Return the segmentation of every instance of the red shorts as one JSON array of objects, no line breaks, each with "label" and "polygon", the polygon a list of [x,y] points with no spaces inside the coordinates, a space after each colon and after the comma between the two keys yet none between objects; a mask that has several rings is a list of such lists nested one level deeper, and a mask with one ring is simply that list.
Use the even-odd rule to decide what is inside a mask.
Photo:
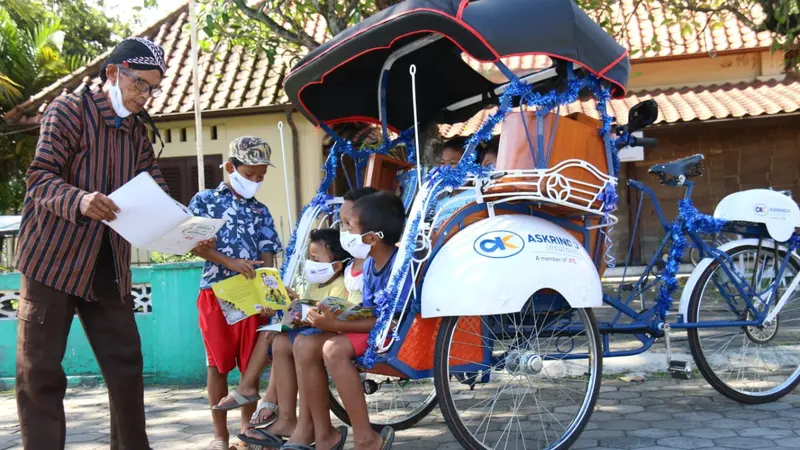
[{"label": "red shorts", "polygon": [[220,373],[227,373],[238,367],[240,373],[244,373],[256,343],[258,335],[257,328],[267,322],[261,316],[253,316],[232,325],[228,325],[220,308],[216,297],[212,289],[202,289],[199,294],[197,304],[199,315],[199,325],[205,346],[208,366],[217,368]]},{"label": "red shorts", "polygon": [[344,333],[343,335],[349,340],[354,349],[356,357],[361,356],[365,353],[368,346],[369,333]]}]

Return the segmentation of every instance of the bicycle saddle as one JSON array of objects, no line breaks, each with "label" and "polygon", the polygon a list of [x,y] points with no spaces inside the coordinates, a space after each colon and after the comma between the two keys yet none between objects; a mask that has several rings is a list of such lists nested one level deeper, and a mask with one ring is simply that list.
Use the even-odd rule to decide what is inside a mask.
[{"label": "bicycle saddle", "polygon": [[704,168],[703,164],[704,156],[700,153],[692,156],[661,164],[657,164],[651,167],[647,172],[657,175],[661,184],[676,186],[682,185],[683,181],[690,178],[701,176]]}]

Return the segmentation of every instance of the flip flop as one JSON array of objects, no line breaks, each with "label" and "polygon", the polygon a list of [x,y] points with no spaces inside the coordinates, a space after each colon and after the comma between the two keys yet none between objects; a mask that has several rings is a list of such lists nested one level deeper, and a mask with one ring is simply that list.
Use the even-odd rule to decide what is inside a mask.
[{"label": "flip flop", "polygon": [[289,443],[283,445],[280,449],[283,450],[315,450],[315,446],[309,446],[301,444]]},{"label": "flip flop", "polygon": [[341,426],[337,428],[337,430],[340,434],[340,438],[339,442],[330,450],[343,450],[346,443],[347,438],[348,434],[348,427],[346,426]]},{"label": "flip flop", "polygon": [[207,449],[208,450],[229,450],[229,447],[228,442],[220,440],[213,440],[208,444]]},{"label": "flip flop", "polygon": [[395,436],[395,432],[392,428],[387,426],[382,429],[381,434],[382,441],[381,450],[388,450],[392,448],[393,441]]},{"label": "flip flop", "polygon": [[[276,403],[270,402],[259,402],[256,410],[251,417],[251,420],[247,427],[250,429],[263,428],[268,427],[276,422],[278,418],[278,413],[279,407]],[[255,422],[255,421],[263,410],[273,411],[273,413],[264,420],[260,422]]]},{"label": "flip flop", "polygon": [[242,434],[237,435],[237,438],[241,441],[249,445],[271,448],[282,448],[285,443],[285,439],[281,437],[262,429],[256,429],[252,430],[248,430],[259,434],[261,438],[255,438]]},{"label": "flip flop", "polygon": [[244,396],[236,390],[232,390],[228,395],[234,402],[228,402],[222,405],[219,404],[212,407],[213,410],[222,411],[228,411],[240,408],[258,402],[260,398],[259,394],[255,394]]}]

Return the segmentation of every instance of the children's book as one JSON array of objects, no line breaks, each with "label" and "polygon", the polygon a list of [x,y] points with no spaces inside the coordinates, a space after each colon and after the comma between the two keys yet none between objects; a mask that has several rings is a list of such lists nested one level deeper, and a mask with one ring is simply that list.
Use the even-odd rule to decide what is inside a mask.
[{"label": "children's book", "polygon": [[291,301],[280,276],[279,270],[274,268],[260,268],[256,271],[256,278],[248,279],[241,275],[234,276],[218,283],[213,286],[213,290],[219,302],[227,323],[231,325],[251,316],[258,314],[266,307],[276,311],[289,309]]},{"label": "children's book", "polygon": [[268,325],[259,328],[258,331],[287,331],[295,328],[306,327],[310,326],[307,320],[308,313],[312,308],[316,308],[318,303],[321,303],[329,308],[333,314],[336,314],[339,320],[355,320],[373,318],[373,309],[364,307],[359,304],[350,304],[346,300],[336,297],[331,296],[326,298],[322,302],[318,302],[311,300],[301,300],[295,303],[285,316],[281,323]]}]

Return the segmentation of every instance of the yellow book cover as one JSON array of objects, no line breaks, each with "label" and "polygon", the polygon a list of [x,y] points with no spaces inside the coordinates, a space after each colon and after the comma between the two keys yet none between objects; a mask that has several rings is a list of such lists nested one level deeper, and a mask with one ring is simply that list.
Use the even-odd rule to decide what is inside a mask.
[{"label": "yellow book cover", "polygon": [[248,279],[241,275],[235,276],[215,284],[212,288],[219,302],[227,323],[231,325],[251,316],[258,314],[266,307],[276,311],[289,309],[291,301],[280,276],[279,270],[274,268],[258,268],[254,279]]}]

